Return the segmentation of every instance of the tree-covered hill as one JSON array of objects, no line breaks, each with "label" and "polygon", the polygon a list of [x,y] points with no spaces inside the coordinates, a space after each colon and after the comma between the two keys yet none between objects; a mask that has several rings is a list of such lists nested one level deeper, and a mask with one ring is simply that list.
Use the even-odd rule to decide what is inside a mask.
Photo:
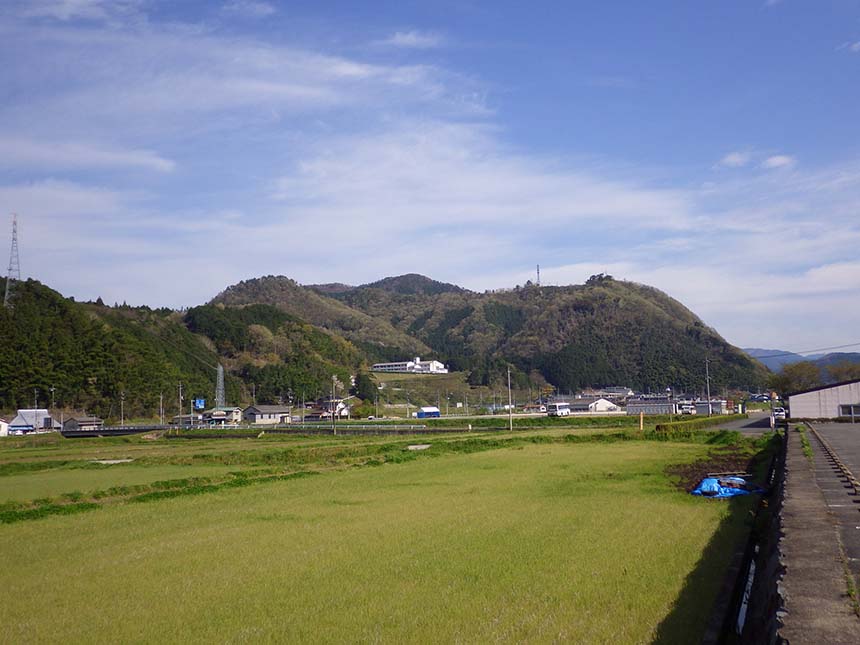
[{"label": "tree-covered hill", "polygon": [[218,363],[226,368],[225,384],[228,404],[249,404],[253,396],[259,403],[275,403],[304,395],[310,399],[328,393],[333,374],[346,384],[364,362],[364,356],[347,340],[309,324],[268,304],[246,307],[200,306],[183,314],[166,309],[153,310],[147,307],[107,306],[100,303],[78,303],[33,280],[16,284],[12,309],[0,309],[0,410],[12,411],[21,407],[46,406],[51,402],[51,387],[56,408],[89,413],[113,420],[119,419],[122,394],[125,417],[157,417],[162,395],[167,418],[178,412],[179,382],[183,383],[185,413],[191,398],[202,398],[213,405]]},{"label": "tree-covered hill", "polygon": [[[109,418],[119,418],[120,398],[125,393],[124,411],[128,417],[139,415],[157,416],[162,393],[167,416],[177,414],[178,384],[182,382],[187,396],[213,399],[218,357],[182,324],[180,315],[169,310],[155,310],[122,306],[114,308],[94,303],[77,303],[33,280],[16,284],[12,309],[0,309],[0,407],[8,410],[33,406],[34,396],[40,406],[47,406],[51,400],[51,386],[57,407],[86,412]],[[238,396],[240,385],[236,379],[228,378],[227,387],[231,395]]]},{"label": "tree-covered hill", "polygon": [[117,419],[121,394],[125,393],[125,416],[156,416],[161,394],[169,417],[177,412],[177,384],[183,383],[187,401],[194,396],[213,401],[217,364],[226,368],[228,402],[234,404],[287,402],[326,394],[335,375],[343,384],[374,362],[419,356],[440,359],[456,371],[464,371],[473,385],[502,385],[510,364],[518,387],[548,382],[562,390],[618,384],[653,392],[669,387],[698,392],[704,388],[705,359],[709,361],[712,389],[737,386],[759,391],[767,379],[765,367],[729,344],[680,303],[656,289],[599,275],[582,285],[558,287],[525,286],[503,291],[476,293],[438,283],[422,276],[409,275],[323,294],[282,277],[265,277],[231,286],[211,302],[182,313],[169,310],[75,302],[34,281],[16,284],[13,309],[0,309],[0,410],[32,406],[35,389],[40,406],[49,403],[51,386],[58,406]]},{"label": "tree-covered hill", "polygon": [[[524,385],[530,374],[564,389],[616,384],[654,391],[669,387],[698,391],[705,387],[705,358],[709,359],[713,387],[739,386],[754,389],[765,384],[767,369],[727,342],[679,302],[656,289],[602,275],[594,276],[584,285],[553,287],[526,286],[503,291],[476,293],[461,289],[434,288],[443,284],[415,274],[382,280],[358,287],[313,294],[313,302],[326,301],[327,311],[343,312],[342,306],[374,320],[374,333],[393,328],[397,334],[375,338],[388,348],[400,348],[401,354],[388,357],[404,359],[412,354],[403,350],[405,335],[423,344],[422,356],[437,358],[456,370],[468,370],[473,384],[487,384],[501,380],[509,363],[514,365],[518,382]],[[313,291],[290,281],[289,290],[294,303],[308,298],[302,292]],[[326,309],[318,307],[316,320],[329,329],[338,325],[326,319]],[[266,302],[266,294],[256,282],[253,302]],[[350,330],[356,338],[365,338],[365,330]],[[280,294],[273,304],[284,305]],[[280,282],[284,278],[261,279]],[[367,349],[359,340],[359,349]]]},{"label": "tree-covered hill", "polygon": [[419,340],[397,329],[381,316],[373,316],[333,298],[322,295],[309,288],[303,287],[293,280],[283,276],[267,276],[243,281],[226,289],[212,300],[209,304],[221,304],[233,306],[255,304],[269,304],[312,324],[340,335],[354,343],[373,362],[379,360],[394,360],[403,355],[423,355],[431,350]]}]

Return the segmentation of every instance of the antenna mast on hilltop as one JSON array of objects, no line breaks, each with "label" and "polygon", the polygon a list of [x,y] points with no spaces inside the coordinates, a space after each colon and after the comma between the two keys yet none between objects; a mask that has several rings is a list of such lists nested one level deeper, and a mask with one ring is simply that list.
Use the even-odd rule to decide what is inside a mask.
[{"label": "antenna mast on hilltop", "polygon": [[536,286],[540,287],[540,266],[538,263],[537,267]]},{"label": "antenna mast on hilltop", "polygon": [[10,257],[6,280],[4,300],[3,304],[5,308],[11,307],[12,283],[13,280],[21,280],[17,233],[17,215],[13,214],[12,219],[12,237]]}]

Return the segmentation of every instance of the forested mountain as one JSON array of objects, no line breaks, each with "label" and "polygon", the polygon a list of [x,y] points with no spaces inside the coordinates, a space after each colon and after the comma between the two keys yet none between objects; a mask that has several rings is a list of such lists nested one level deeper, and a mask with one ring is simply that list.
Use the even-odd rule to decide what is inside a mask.
[{"label": "forested mountain", "polygon": [[[51,400],[51,386],[56,405],[107,417],[119,417],[120,399],[124,392],[126,416],[144,413],[157,415],[160,394],[164,395],[166,410],[175,415],[178,404],[178,382],[182,382],[188,396],[212,397],[218,356],[185,328],[178,313],[147,308],[107,307],[99,303],[77,303],[32,280],[15,284],[13,308],[0,311],[0,408],[32,407],[35,399],[44,408]],[[230,395],[237,396],[240,383],[229,377],[226,384]]]},{"label": "forested mountain", "polygon": [[[513,363],[518,381],[523,384],[533,372],[562,389],[622,383],[635,388],[657,390],[667,386],[696,390],[704,386],[704,360],[708,357],[714,384],[756,387],[765,383],[766,369],[732,346],[680,303],[655,289],[601,275],[592,277],[585,285],[558,287],[529,286],[479,294],[412,274],[357,287],[313,293],[317,298],[342,305],[378,322],[377,330],[392,328],[397,334],[380,340],[388,347],[403,347],[403,335],[416,340],[433,352],[429,355],[422,349],[422,356],[438,358],[456,370],[469,370],[472,384],[487,384],[501,379],[508,363]],[[270,302],[302,316],[298,297],[286,305],[284,299],[268,299],[256,280],[227,289],[233,303]],[[275,285],[286,278],[265,278],[267,289],[279,292]],[[288,280],[291,295],[303,288]],[[411,354],[401,352],[400,359]]]},{"label": "forested mountain", "polygon": [[0,409],[11,410],[33,406],[34,396],[41,407],[50,404],[52,386],[56,407],[90,413],[109,418],[118,418],[121,396],[125,393],[125,417],[157,415],[161,394],[168,417],[178,413],[178,385],[182,381],[185,397],[184,412],[191,398],[205,398],[210,406],[214,401],[217,364],[226,367],[226,399],[233,404],[250,403],[252,388],[258,402],[273,403],[306,394],[309,398],[327,392],[333,374],[346,384],[364,360],[362,354],[347,341],[268,305],[234,308],[207,305],[191,309],[184,314],[167,309],[153,310],[147,307],[107,306],[100,303],[77,303],[33,280],[16,284],[12,309],[0,309]]},{"label": "forested mountain", "polygon": [[382,317],[376,317],[349,306],[331,297],[327,297],[284,276],[266,276],[241,282],[228,288],[213,299],[210,303],[228,305],[269,304],[319,327],[336,333],[353,342],[371,361],[396,360],[404,355],[411,356],[426,354],[431,350],[418,339],[396,329]]},{"label": "forested mountain", "polygon": [[270,403],[326,394],[334,374],[343,383],[378,360],[401,360],[418,355],[441,360],[454,370],[467,372],[472,385],[497,385],[505,382],[509,364],[519,387],[548,382],[564,390],[616,384],[657,392],[668,386],[694,391],[704,387],[704,362],[709,358],[712,387],[736,386],[759,389],[767,379],[765,368],[728,343],[681,304],[656,289],[599,275],[582,285],[559,287],[526,286],[502,291],[477,293],[412,274],[356,287],[323,285],[308,289],[287,278],[270,276],[243,282],[226,289],[210,303],[184,311],[74,302],[33,280],[16,284],[13,309],[0,309],[0,410],[32,406],[35,388],[40,405],[49,403],[51,386],[57,406],[117,418],[121,395],[125,393],[125,415],[155,416],[162,393],[168,417],[176,413],[179,381],[187,397],[214,398],[216,365],[225,366],[229,403],[249,404],[253,392],[258,403]]}]

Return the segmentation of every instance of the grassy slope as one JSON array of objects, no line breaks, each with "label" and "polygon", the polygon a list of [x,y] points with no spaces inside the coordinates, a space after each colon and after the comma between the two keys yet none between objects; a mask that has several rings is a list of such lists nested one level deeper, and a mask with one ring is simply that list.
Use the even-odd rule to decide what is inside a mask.
[{"label": "grassy slope", "polygon": [[[145,641],[304,640],[319,642],[380,640],[641,642],[651,639],[730,506],[680,495],[661,473],[667,464],[703,456],[705,446],[632,442],[620,444],[535,445],[333,473],[317,477],[153,503],[113,506],[79,516],[57,517],[0,527],[6,563],[0,570],[0,586],[15,590],[0,607],[0,640]],[[704,590],[698,613],[687,618],[683,639],[700,632],[714,588]],[[710,560],[715,585],[725,556]],[[32,597],[52,610],[33,612]]]}]

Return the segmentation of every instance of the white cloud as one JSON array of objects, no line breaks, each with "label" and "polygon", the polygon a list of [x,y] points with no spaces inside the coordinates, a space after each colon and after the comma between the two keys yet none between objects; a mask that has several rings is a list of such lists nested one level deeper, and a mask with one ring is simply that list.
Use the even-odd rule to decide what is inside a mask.
[{"label": "white cloud", "polygon": [[773,155],[764,160],[761,165],[764,168],[768,169],[787,168],[792,167],[796,164],[796,160],[794,157],[786,155]]},{"label": "white cloud", "polygon": [[330,110],[351,110],[350,120],[363,113],[366,118],[379,118],[379,107],[398,110],[420,105],[428,114],[486,114],[482,95],[474,82],[431,65],[378,64],[240,37],[228,37],[209,32],[178,28],[87,29],[70,26],[33,30],[8,26],[0,46],[0,56],[28,59],[26,73],[21,66],[8,66],[0,72],[0,81],[7,85],[30,84],[33,77],[41,79],[24,101],[13,101],[0,105],[0,115],[7,129],[56,127],[64,133],[77,128],[90,140],[104,131],[151,135],[170,131],[211,130],[255,122],[278,122],[312,114],[318,119]]},{"label": "white cloud", "polygon": [[440,47],[445,43],[445,39],[441,35],[431,32],[425,32],[414,30],[408,31],[398,31],[389,37],[385,39],[378,41],[374,44],[397,47],[420,49],[426,49]]},{"label": "white cloud", "polygon": [[718,163],[719,166],[733,168],[737,168],[745,166],[751,161],[751,154],[746,151],[734,151],[725,155]]},{"label": "white cloud", "polygon": [[277,9],[271,3],[252,0],[232,0],[224,4],[223,10],[229,13],[233,13],[242,15],[253,18],[264,18],[276,13]]},{"label": "white cloud", "polygon": [[846,50],[852,53],[860,53],[860,41],[853,42],[849,41],[844,43],[837,47],[837,51],[842,50]]},{"label": "white cloud", "polygon": [[490,129],[476,125],[429,122],[408,122],[381,133],[327,140],[319,149],[308,152],[294,170],[277,181],[274,197],[290,204],[292,218],[304,214],[314,219],[371,226],[384,226],[386,230],[503,225],[504,229],[493,228],[494,235],[517,235],[540,226],[571,227],[598,221],[612,221],[612,225],[648,229],[672,229],[688,226],[688,203],[681,191],[649,188],[629,178],[597,175],[586,170],[514,153],[501,147]]},{"label": "white cloud", "polygon": [[63,180],[48,179],[29,183],[4,186],[0,186],[0,202],[13,212],[18,212],[22,217],[51,218],[61,217],[66,218],[81,216],[87,218],[94,216],[114,214],[122,210],[123,196],[118,192],[110,189],[94,188]]},{"label": "white cloud", "polygon": [[45,170],[59,169],[135,167],[162,172],[172,171],[175,167],[175,163],[149,150],[128,150],[90,143],[51,141],[41,141],[0,135],[0,166],[20,168],[24,167]]},{"label": "white cloud", "polygon": [[110,23],[114,23],[125,20],[133,16],[138,16],[142,4],[141,0],[23,0],[10,0],[11,7],[17,9],[18,14],[25,18],[47,18],[65,22],[76,20]]}]

